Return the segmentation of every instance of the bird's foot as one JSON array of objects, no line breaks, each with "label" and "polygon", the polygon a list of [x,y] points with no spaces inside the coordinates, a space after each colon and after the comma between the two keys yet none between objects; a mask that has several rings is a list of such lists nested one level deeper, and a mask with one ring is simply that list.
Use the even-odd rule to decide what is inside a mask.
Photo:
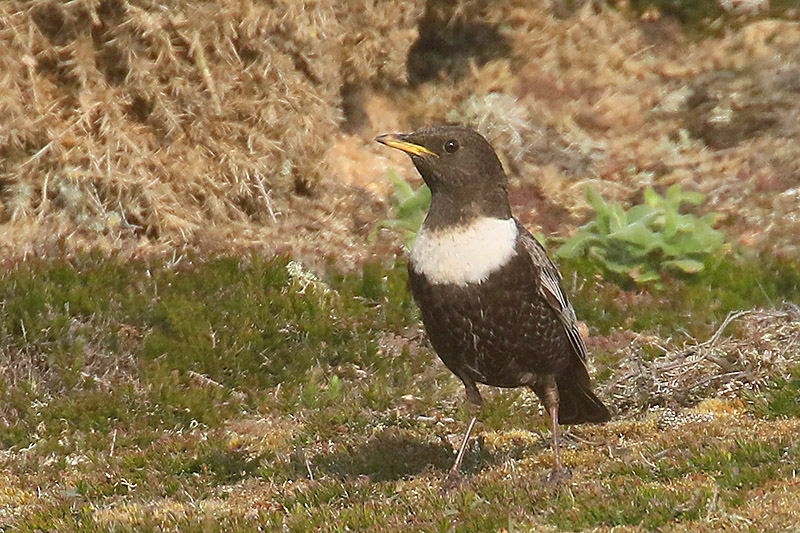
[{"label": "bird's foot", "polygon": [[464,476],[462,476],[458,470],[450,470],[450,471],[442,487],[442,492],[447,492],[456,489],[463,484],[466,480]]},{"label": "bird's foot", "polygon": [[542,480],[542,484],[554,487],[561,486],[569,482],[572,478],[572,472],[570,468],[558,467],[549,472]]}]

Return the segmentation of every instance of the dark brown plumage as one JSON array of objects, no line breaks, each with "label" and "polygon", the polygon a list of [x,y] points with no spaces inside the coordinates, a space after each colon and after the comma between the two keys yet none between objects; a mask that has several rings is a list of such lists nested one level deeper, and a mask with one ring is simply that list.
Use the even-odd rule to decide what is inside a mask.
[{"label": "dark brown plumage", "polygon": [[[433,194],[431,208],[418,235],[409,265],[410,286],[432,344],[445,365],[463,381],[469,401],[479,406],[483,403],[475,382],[501,387],[529,386],[540,399],[550,414],[553,427],[554,468],[550,478],[563,478],[566,470],[562,469],[558,446],[558,425],[608,421],[611,415],[601,401],[592,393],[586,363],[586,349],[579,332],[574,311],[561,285],[561,276],[543,248],[512,215],[508,200],[507,177],[493,149],[479,133],[465,127],[443,126],[422,129],[408,135],[384,135],[375,140],[408,153]],[[472,418],[450,474],[457,474],[470,433],[477,417]]]}]

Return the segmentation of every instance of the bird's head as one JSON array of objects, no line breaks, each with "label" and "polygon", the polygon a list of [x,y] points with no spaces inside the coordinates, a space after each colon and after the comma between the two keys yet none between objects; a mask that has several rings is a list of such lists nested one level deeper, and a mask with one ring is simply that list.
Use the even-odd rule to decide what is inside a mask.
[{"label": "bird's head", "polygon": [[423,128],[408,134],[388,134],[377,137],[375,141],[408,153],[427,185],[435,192],[438,188],[445,190],[455,187],[467,187],[479,185],[478,182],[501,181],[504,185],[507,180],[500,163],[493,149],[483,136],[469,128],[458,126],[437,126]]},{"label": "bird's head", "polygon": [[510,216],[507,192],[507,178],[500,162],[492,147],[481,134],[467,127],[448,125],[422,128],[409,134],[388,134],[377,137],[376,141],[409,154],[415,166],[432,192],[433,205],[446,205],[455,207],[449,210],[464,215]]}]

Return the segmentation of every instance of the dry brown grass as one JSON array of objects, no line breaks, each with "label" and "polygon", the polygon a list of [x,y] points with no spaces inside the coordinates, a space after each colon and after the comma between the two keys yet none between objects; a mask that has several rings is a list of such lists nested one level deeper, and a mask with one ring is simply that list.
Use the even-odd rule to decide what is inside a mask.
[{"label": "dry brown grass", "polygon": [[645,184],[663,188],[675,182],[708,193],[711,208],[728,215],[723,224],[743,243],[795,255],[797,174],[800,169],[796,65],[800,32],[796,22],[761,20],[700,41],[689,40],[671,20],[644,20],[601,3],[576,3],[576,9],[511,0],[500,2],[403,1],[239,2],[207,3],[107,0],[8,2],[0,5],[0,244],[12,256],[77,247],[167,252],[179,246],[200,244],[210,251],[260,246],[317,261],[329,255],[346,265],[370,252],[365,235],[385,213],[385,169],[398,166],[409,179],[415,175],[405,160],[371,145],[375,134],[449,120],[475,124],[495,142],[511,174],[519,214],[529,225],[567,234],[584,213],[583,185],[589,183],[611,198],[635,201]]},{"label": "dry brown grass", "polygon": [[306,211],[306,219],[322,221],[325,214],[302,206],[302,200],[290,199],[293,191],[304,195],[327,176],[321,157],[343,122],[342,89],[352,84],[396,84],[404,77],[404,61],[420,3],[334,2],[180,2],[72,1],[4,2],[0,8],[0,117],[3,127],[0,133],[0,222],[4,227],[2,242],[11,247],[62,237],[110,245],[124,238],[164,244],[186,244],[205,232],[256,241],[260,229],[280,225],[279,217],[293,211]]}]

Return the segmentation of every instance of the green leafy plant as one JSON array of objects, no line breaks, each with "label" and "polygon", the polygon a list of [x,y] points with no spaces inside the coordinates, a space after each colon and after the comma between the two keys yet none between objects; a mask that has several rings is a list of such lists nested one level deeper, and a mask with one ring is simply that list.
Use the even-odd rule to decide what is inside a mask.
[{"label": "green leafy plant", "polygon": [[420,186],[416,190],[393,170],[388,170],[387,176],[394,186],[394,190],[390,200],[393,210],[393,216],[378,223],[372,233],[382,228],[395,228],[404,231],[404,244],[407,249],[411,249],[419,229],[423,222],[431,203],[431,194],[429,188],[424,184]]},{"label": "green leafy plant", "polygon": [[683,192],[678,184],[667,188],[665,196],[661,196],[648,186],[644,194],[644,203],[625,210],[617,203],[605,201],[602,196],[589,187],[586,191],[587,198],[596,213],[595,219],[580,228],[578,232],[558,249],[556,256],[564,259],[587,257],[609,273],[626,277],[637,283],[659,282],[664,271],[693,274],[703,271],[705,261],[710,255],[722,252],[726,247],[724,234],[712,227],[718,218],[718,214],[708,214],[699,218],[691,214],[680,214],[680,208],[683,203],[701,205],[705,199],[703,194],[695,192]]}]

